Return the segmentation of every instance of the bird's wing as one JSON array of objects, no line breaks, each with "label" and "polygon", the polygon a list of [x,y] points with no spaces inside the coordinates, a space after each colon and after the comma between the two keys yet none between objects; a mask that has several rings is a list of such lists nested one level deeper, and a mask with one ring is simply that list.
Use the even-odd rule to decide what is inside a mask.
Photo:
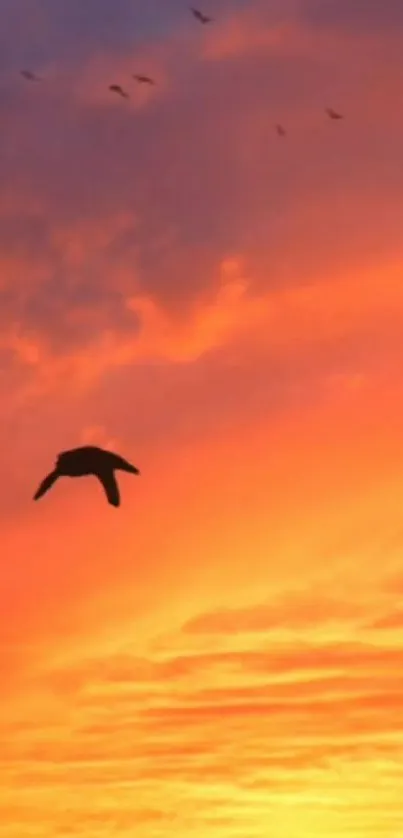
[{"label": "bird's wing", "polygon": [[106,471],[96,473],[98,478],[102,484],[106,494],[109,503],[117,508],[120,504],[120,498],[118,486],[115,477],[114,473],[111,469]]},{"label": "bird's wing", "polygon": [[58,478],[60,476],[57,470],[54,470],[46,476],[44,480],[41,483],[35,494],[33,499],[37,500],[45,494],[52,486]]}]

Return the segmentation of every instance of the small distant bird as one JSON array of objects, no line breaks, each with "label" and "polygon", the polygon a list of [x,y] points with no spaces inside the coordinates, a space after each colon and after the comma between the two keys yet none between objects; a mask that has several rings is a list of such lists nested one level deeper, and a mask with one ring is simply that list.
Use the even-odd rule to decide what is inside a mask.
[{"label": "small distant bird", "polygon": [[343,115],[337,112],[331,108],[326,108],[326,112],[330,118],[334,120],[338,120],[343,119]]},{"label": "small distant bird", "polygon": [[140,83],[152,85],[155,85],[155,81],[150,77],[145,75],[135,74],[134,73],[133,78]]},{"label": "small distant bird", "polygon": [[26,79],[30,81],[37,82],[41,81],[41,78],[31,71],[29,70],[21,70],[21,75]]},{"label": "small distant bird", "polygon": [[129,96],[126,91],[125,92],[121,86],[116,84],[113,84],[109,86],[109,90],[119,95],[124,98],[128,99],[130,97]]},{"label": "small distant bird", "polygon": [[117,508],[120,504],[119,489],[115,477],[114,470],[120,470],[134,474],[140,474],[139,470],[120,456],[95,446],[84,446],[78,448],[62,452],[57,457],[55,469],[45,477],[34,496],[34,500],[38,500],[50,489],[58,478],[62,476],[75,477],[90,475],[96,476],[101,482],[109,503]]},{"label": "small distant bird", "polygon": [[208,24],[206,23],[212,22],[213,19],[207,16],[199,10],[197,8],[189,7],[191,12],[197,20],[203,24]]},{"label": "small distant bird", "polygon": [[286,132],[284,128],[281,124],[277,124],[276,127],[277,134],[281,137],[282,137],[286,136]]}]

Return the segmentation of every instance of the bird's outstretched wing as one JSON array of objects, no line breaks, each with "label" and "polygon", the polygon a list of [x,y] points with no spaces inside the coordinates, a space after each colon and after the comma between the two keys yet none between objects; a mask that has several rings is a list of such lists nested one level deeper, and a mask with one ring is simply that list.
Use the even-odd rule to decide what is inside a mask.
[{"label": "bird's outstretched wing", "polygon": [[140,83],[148,84],[151,85],[155,85],[155,81],[151,77],[144,75],[136,74],[132,77]]},{"label": "bird's outstretched wing", "polygon": [[56,470],[54,470],[46,476],[44,480],[41,483],[35,494],[33,499],[37,500],[45,494],[53,485],[60,475]]},{"label": "bird's outstretched wing", "polygon": [[26,80],[38,82],[41,81],[40,77],[36,75],[36,74],[29,70],[23,70],[22,69],[21,74]]},{"label": "bird's outstretched wing", "polygon": [[198,9],[193,7],[190,7],[190,9],[195,18],[204,24],[211,22],[212,20],[211,18],[207,16]]},{"label": "bird's outstretched wing", "polygon": [[128,99],[129,97],[127,93],[121,86],[116,84],[113,84],[109,86],[109,90],[119,95],[124,98]]},{"label": "bird's outstretched wing", "polygon": [[342,119],[343,117],[343,115],[331,108],[326,108],[326,111],[329,117],[334,120]]},{"label": "bird's outstretched wing", "polygon": [[120,506],[120,500],[119,489],[115,477],[113,470],[108,471],[98,472],[97,475],[98,478],[102,484],[106,494],[108,501],[108,503],[116,507]]}]

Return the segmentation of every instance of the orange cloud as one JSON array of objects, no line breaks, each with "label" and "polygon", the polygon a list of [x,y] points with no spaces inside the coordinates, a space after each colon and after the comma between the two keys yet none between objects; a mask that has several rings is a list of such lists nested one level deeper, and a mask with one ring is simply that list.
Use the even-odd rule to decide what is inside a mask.
[{"label": "orange cloud", "polygon": [[[348,838],[401,833],[401,625],[402,393],[400,173],[403,121],[395,103],[402,62],[396,27],[401,13],[390,5],[375,33],[371,9],[359,14],[345,5],[321,10],[306,0],[298,10],[279,4],[224,8],[210,27],[198,27],[189,13],[172,8],[150,15],[137,0],[81,4],[45,0],[33,26],[20,0],[3,0],[13,53],[3,50],[0,230],[2,451],[0,589],[0,665],[4,691],[0,724],[0,838],[68,834],[96,838],[167,836],[282,838]],[[122,508],[109,509],[95,480],[64,480],[39,504],[31,503],[33,492],[59,450],[86,442],[115,447],[142,469],[137,482],[122,474]],[[45,76],[40,86],[26,85],[15,66],[21,54]],[[113,81],[130,84],[130,104],[108,96],[107,85]],[[130,76],[137,71],[157,76],[156,90],[137,87]],[[333,125],[323,112],[327,104],[343,110],[345,121]],[[278,120],[287,126],[283,143],[272,129]]]}]

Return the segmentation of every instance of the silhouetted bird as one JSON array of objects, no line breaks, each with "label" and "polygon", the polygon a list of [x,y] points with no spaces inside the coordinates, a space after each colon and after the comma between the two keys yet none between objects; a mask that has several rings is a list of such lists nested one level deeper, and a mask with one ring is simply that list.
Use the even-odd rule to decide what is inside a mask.
[{"label": "silhouetted bird", "polygon": [[113,84],[109,86],[109,90],[119,95],[124,98],[129,98],[129,95],[123,90],[121,86],[116,84]]},{"label": "silhouetted bird", "polygon": [[331,119],[336,120],[343,119],[343,115],[335,111],[331,108],[326,108],[326,112]]},{"label": "silhouetted bird", "polygon": [[120,456],[95,446],[85,446],[62,452],[58,456],[54,470],[45,477],[34,496],[34,500],[38,500],[49,490],[58,478],[62,476],[77,477],[88,475],[95,475],[103,485],[109,504],[118,507],[120,503],[119,489],[114,474],[114,470],[120,470],[135,474],[140,474],[139,470]]},{"label": "silhouetted bird", "polygon": [[150,77],[145,75],[135,74],[134,73],[133,78],[140,83],[152,85],[155,85],[155,81]]},{"label": "silhouetted bird", "polygon": [[191,12],[197,20],[203,24],[208,24],[206,23],[212,22],[212,18],[211,18],[207,16],[199,10],[197,8],[189,7]]},{"label": "silhouetted bird", "polygon": [[277,134],[282,137],[286,136],[286,132],[283,126],[279,124],[277,124],[276,127]]},{"label": "silhouetted bird", "polygon": [[30,81],[34,81],[38,82],[41,81],[40,77],[33,73],[32,71],[28,70],[21,70],[21,75],[26,79]]}]

